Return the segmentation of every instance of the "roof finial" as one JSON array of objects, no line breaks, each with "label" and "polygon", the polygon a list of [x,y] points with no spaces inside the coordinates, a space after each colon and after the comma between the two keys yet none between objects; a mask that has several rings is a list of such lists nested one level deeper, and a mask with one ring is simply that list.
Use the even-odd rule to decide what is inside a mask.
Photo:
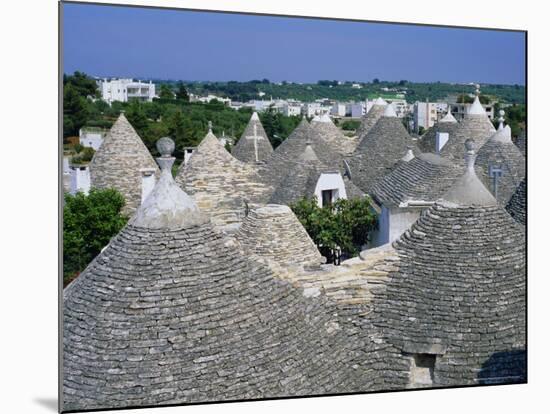
[{"label": "roof finial", "polygon": [[502,130],[504,127],[504,119],[505,111],[501,109],[500,111],[499,109],[499,116],[500,114],[498,121],[499,119],[499,125],[498,130]]},{"label": "roof finial", "polygon": [[157,141],[156,145],[157,149],[161,156],[156,159],[162,171],[163,172],[167,171],[171,173],[171,168],[175,160],[175,159],[172,155],[175,148],[175,144],[173,140],[169,137],[162,137]]},{"label": "roof finial", "polygon": [[208,123],[208,132],[211,133],[212,133],[212,121],[209,120]]},{"label": "roof finial", "polygon": [[475,84],[475,95],[479,97],[480,93],[480,86],[479,84]]}]

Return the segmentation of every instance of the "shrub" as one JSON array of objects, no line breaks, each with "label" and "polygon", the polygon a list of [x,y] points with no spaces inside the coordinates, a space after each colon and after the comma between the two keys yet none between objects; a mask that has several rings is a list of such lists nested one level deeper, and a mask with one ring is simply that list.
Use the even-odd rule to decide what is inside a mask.
[{"label": "shrub", "polygon": [[339,199],[330,207],[318,207],[317,199],[313,197],[300,200],[290,206],[310,236],[317,246],[332,249],[341,249],[344,256],[352,257],[358,254],[362,246],[368,242],[371,232],[377,228],[377,220],[369,198]]},{"label": "shrub", "polygon": [[107,245],[111,238],[118,233],[127,222],[127,217],[123,215],[121,211],[125,203],[124,197],[117,191],[113,189],[92,189],[88,195],[79,192],[74,195],[65,194],[63,216],[63,269],[65,286],[77,276],[100,252],[103,247]]}]

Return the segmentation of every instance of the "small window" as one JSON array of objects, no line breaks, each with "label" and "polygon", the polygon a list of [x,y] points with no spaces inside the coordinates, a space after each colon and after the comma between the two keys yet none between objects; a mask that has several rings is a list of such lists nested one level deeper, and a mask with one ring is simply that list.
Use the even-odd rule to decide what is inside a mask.
[{"label": "small window", "polygon": [[332,205],[333,195],[333,191],[335,190],[322,190],[322,205],[323,207],[330,206]]},{"label": "small window", "polygon": [[434,372],[436,357],[436,355],[432,354],[413,354],[413,358],[411,362],[411,368],[410,377],[411,385],[417,387],[422,387],[429,386],[433,385],[434,377]]}]

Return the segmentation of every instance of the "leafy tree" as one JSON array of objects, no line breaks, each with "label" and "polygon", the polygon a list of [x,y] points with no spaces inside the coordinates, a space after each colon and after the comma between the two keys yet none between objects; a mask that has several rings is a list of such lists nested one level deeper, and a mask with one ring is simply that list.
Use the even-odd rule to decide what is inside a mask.
[{"label": "leafy tree", "polygon": [[92,189],[88,195],[79,192],[74,195],[65,194],[65,198],[63,214],[63,262],[64,282],[65,286],[76,277],[100,253],[101,249],[107,245],[111,238],[119,232],[127,222],[127,218],[121,212],[125,202],[123,196],[117,191],[113,189]]},{"label": "leafy tree", "polygon": [[147,130],[148,124],[148,120],[142,104],[139,100],[134,99],[130,103],[126,110],[125,115],[128,120],[132,125],[142,139],[145,135]]},{"label": "leafy tree", "polygon": [[162,84],[160,88],[160,90],[159,97],[162,99],[174,99],[174,93],[173,93],[171,88],[166,84]]},{"label": "leafy tree", "polygon": [[354,120],[347,120],[343,122],[341,128],[346,131],[354,131],[358,129],[360,125],[360,121]]},{"label": "leafy tree", "polygon": [[339,199],[330,207],[318,207],[317,198],[304,198],[290,206],[306,230],[317,246],[331,249],[340,248],[344,256],[352,257],[358,254],[361,248],[369,239],[370,233],[377,228],[377,219],[370,202],[370,198]]},{"label": "leafy tree", "polygon": [[68,83],[64,88],[63,95],[63,103],[64,125],[63,136],[65,137],[77,135],[80,128],[85,125],[88,118],[89,111],[88,111],[86,99],[79,94],[78,90],[72,84]]},{"label": "leafy tree", "polygon": [[184,82],[179,82],[178,86],[178,90],[176,94],[177,99],[179,99],[184,101],[189,102],[189,96],[187,91],[183,83]]},{"label": "leafy tree", "polygon": [[70,84],[77,92],[81,96],[85,98],[88,96],[95,97],[99,97],[99,91],[98,86],[95,80],[84,73],[83,72],[75,71],[73,75],[68,76],[64,73],[63,82],[64,87]]},{"label": "leafy tree", "polygon": [[380,82],[381,81],[377,78],[374,78],[372,83],[375,84],[379,84]]}]

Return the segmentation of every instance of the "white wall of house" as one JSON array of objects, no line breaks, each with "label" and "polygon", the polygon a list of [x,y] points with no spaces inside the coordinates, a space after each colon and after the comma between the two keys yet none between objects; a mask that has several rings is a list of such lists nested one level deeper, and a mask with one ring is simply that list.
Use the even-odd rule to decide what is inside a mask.
[{"label": "white wall of house", "polygon": [[135,81],[132,79],[110,79],[112,80],[103,79],[97,83],[101,93],[102,99],[110,104],[115,101],[127,102],[128,100],[133,98],[146,101],[151,101],[156,96],[155,91],[155,85],[150,81],[147,83],[139,81]]},{"label": "white wall of house", "polygon": [[286,116],[298,116],[302,113],[301,112],[302,109],[300,105],[291,105],[287,104],[283,106],[283,114]]},{"label": "white wall of house", "polygon": [[396,207],[390,208],[383,206],[378,218],[379,222],[379,229],[373,233],[370,247],[377,247],[395,241],[420,217],[421,209],[407,209]]},{"label": "white wall of house", "polygon": [[344,117],[346,114],[346,105],[342,103],[336,103],[332,106],[331,110],[331,114],[335,116],[339,116]]},{"label": "white wall of house", "polygon": [[314,194],[317,198],[318,204],[322,208],[322,192],[325,190],[333,190],[333,195],[332,202],[334,202],[338,199],[342,198],[347,200],[347,195],[343,179],[340,173],[336,172],[334,173],[322,173],[318,179]]},{"label": "white wall of house", "polygon": [[96,152],[101,145],[103,141],[104,135],[104,131],[94,130],[89,130],[82,128],[79,131],[79,141],[82,146],[87,147],[92,147]]},{"label": "white wall of house", "polygon": [[141,203],[143,203],[154,187],[156,182],[155,175],[154,176],[155,170],[153,169],[141,169],[142,177],[142,186],[141,199]]},{"label": "white wall of house", "polygon": [[70,193],[75,194],[78,192],[82,192],[87,195],[90,189],[90,178],[89,167],[87,166],[73,165],[75,166],[70,166]]}]

